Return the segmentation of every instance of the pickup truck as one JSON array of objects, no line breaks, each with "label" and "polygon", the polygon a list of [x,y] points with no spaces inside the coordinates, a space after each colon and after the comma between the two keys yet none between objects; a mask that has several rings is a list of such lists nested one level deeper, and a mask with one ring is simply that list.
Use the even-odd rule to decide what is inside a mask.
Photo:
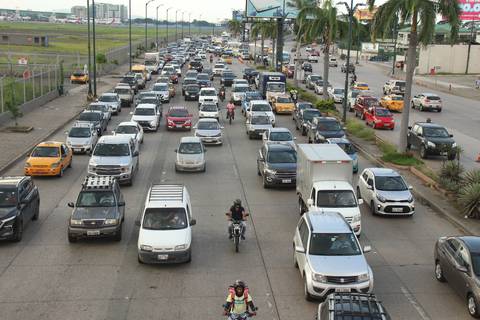
[{"label": "pickup truck", "polygon": [[370,96],[358,96],[355,103],[354,108],[355,117],[359,117],[361,120],[365,120],[365,112],[366,112],[368,108],[374,107],[378,107],[380,106],[379,101],[376,97]]}]

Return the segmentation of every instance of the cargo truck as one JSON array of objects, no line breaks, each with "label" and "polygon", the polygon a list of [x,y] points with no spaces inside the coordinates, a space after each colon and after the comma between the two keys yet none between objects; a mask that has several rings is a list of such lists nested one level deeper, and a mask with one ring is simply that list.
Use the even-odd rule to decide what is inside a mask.
[{"label": "cargo truck", "polygon": [[286,77],[283,73],[277,72],[264,72],[259,74],[258,84],[258,88],[263,97],[268,101],[271,102],[274,97],[285,94],[286,90]]},{"label": "cargo truck", "polygon": [[338,145],[332,144],[299,144],[297,152],[297,191],[300,214],[312,210],[336,211],[343,215],[346,220],[351,226],[354,232],[359,236],[361,232],[361,218],[359,205],[363,203],[362,199],[357,199],[352,183],[353,177],[353,165],[352,160]]}]

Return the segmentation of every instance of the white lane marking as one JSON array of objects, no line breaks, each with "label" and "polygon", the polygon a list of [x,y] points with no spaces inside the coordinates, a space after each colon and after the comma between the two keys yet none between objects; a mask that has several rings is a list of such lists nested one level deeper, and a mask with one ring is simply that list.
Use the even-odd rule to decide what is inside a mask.
[{"label": "white lane marking", "polygon": [[427,314],[423,308],[419,305],[415,298],[405,287],[401,286],[400,288],[402,292],[407,299],[410,303],[416,310],[422,319],[423,320],[431,320],[431,319]]},{"label": "white lane marking", "polygon": [[239,176],[237,169],[235,165],[233,165],[233,171],[236,178],[240,177]]}]

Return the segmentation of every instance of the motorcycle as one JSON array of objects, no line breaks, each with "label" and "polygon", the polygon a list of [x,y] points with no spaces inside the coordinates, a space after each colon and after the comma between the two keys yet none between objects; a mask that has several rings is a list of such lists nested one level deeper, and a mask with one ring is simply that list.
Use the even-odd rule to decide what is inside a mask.
[{"label": "motorcycle", "polygon": [[225,100],[225,91],[220,91],[219,93],[219,97],[222,102]]},{"label": "motorcycle", "polygon": [[255,315],[255,314],[248,312],[246,312],[241,314],[237,314],[229,313],[228,316],[228,320],[247,320],[251,318],[251,317]]},{"label": "motorcycle", "polygon": [[[235,252],[239,252],[239,246],[241,239],[241,235],[242,235],[244,231],[244,227],[241,220],[232,220],[231,236],[235,246]],[[245,216],[249,216],[248,212]]]},{"label": "motorcycle", "polygon": [[213,63],[213,57],[214,56],[210,55],[210,63]]},{"label": "motorcycle", "polygon": [[228,110],[227,108],[227,115],[226,115],[230,125],[232,124],[232,120],[234,119],[234,112],[233,108],[232,110]]}]

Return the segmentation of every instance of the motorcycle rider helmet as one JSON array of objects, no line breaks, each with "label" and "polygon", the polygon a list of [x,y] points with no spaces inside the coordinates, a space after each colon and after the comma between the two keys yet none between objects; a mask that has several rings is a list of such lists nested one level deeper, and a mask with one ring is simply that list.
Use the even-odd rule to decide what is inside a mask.
[{"label": "motorcycle rider helmet", "polygon": [[234,202],[234,205],[237,206],[241,206],[242,203],[240,199],[236,199]]},{"label": "motorcycle rider helmet", "polygon": [[236,295],[239,296],[243,295],[246,286],[244,282],[245,281],[240,280],[236,280],[233,285],[233,287],[235,290]]}]

